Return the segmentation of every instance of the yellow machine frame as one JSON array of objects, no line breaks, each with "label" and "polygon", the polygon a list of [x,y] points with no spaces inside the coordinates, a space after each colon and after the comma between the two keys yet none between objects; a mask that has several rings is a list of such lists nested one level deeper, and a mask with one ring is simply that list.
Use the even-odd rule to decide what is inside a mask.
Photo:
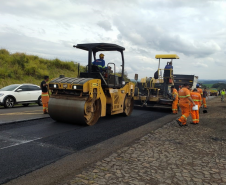
[{"label": "yellow machine frame", "polygon": [[[157,71],[158,77],[157,79],[153,78],[150,79],[146,77],[145,78],[141,78],[140,84],[140,88],[136,87],[135,93],[136,91],[136,93],[134,97],[135,103],[135,105],[146,106],[149,104],[147,103],[155,103],[159,104],[161,100],[165,98],[164,96],[159,94],[160,90],[160,89],[155,87],[156,84],[164,84],[164,76],[162,75],[162,71],[166,70],[170,70],[170,79],[172,80],[171,83],[173,86],[174,82],[173,77],[173,73],[172,69],[160,69],[160,59],[171,59],[171,63],[173,59],[179,59],[179,56],[175,54],[159,54],[154,57],[157,59],[159,59],[158,69]],[[155,92],[155,95],[151,95],[150,93],[150,89],[151,90]],[[142,91],[141,88],[143,89],[144,95],[140,95],[139,91],[140,92]],[[169,86],[168,87],[168,91],[170,91]],[[169,103],[167,100],[167,104]],[[146,91],[146,95],[145,93]],[[149,83],[151,84],[148,84]]]}]

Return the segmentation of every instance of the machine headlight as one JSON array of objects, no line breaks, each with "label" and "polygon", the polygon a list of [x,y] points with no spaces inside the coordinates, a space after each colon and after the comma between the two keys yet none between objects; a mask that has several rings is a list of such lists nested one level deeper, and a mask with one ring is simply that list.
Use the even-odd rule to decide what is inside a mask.
[{"label": "machine headlight", "polygon": [[125,81],[122,81],[122,85],[125,85]]},{"label": "machine headlight", "polygon": [[52,85],[55,87],[53,88],[57,88],[57,85],[56,84]]},{"label": "machine headlight", "polygon": [[77,89],[77,85],[76,87],[74,84],[73,89]]},{"label": "machine headlight", "polygon": [[3,93],[0,93],[0,97],[4,95]]}]

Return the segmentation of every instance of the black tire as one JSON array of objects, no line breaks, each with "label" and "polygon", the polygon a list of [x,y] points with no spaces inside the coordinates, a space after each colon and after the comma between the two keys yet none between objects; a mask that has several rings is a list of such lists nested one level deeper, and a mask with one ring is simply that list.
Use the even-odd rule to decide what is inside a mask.
[{"label": "black tire", "polygon": [[38,101],[39,102],[37,102],[39,106],[42,106],[42,103],[41,96],[39,96]]},{"label": "black tire", "polygon": [[25,103],[27,104],[21,104],[25,107],[29,106],[29,103]]},{"label": "black tire", "polygon": [[10,108],[14,107],[15,101],[13,97],[7,97],[4,101],[4,107],[6,108]]}]

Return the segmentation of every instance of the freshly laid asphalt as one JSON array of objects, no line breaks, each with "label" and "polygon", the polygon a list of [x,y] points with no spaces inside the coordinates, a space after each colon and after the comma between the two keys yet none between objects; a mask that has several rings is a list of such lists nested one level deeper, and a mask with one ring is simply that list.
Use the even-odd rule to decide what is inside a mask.
[{"label": "freshly laid asphalt", "polygon": [[42,106],[39,106],[35,104],[31,105],[27,106],[29,107],[25,107],[22,105],[17,105],[12,108],[5,108],[2,106],[0,106],[0,125],[3,124],[18,121],[30,119],[34,119],[41,118],[49,117],[48,115],[44,114],[43,113]]},{"label": "freshly laid asphalt", "polygon": [[96,125],[92,126],[80,126],[64,123],[58,123],[51,119],[51,118],[22,122],[15,124],[4,125],[0,126],[0,162],[1,166],[0,171],[0,184],[4,183],[8,181],[52,163],[68,155],[74,153],[91,146],[141,126],[169,114],[169,112],[161,112],[139,109],[140,110],[135,109],[130,117],[125,117],[121,115],[108,116],[100,119]]}]

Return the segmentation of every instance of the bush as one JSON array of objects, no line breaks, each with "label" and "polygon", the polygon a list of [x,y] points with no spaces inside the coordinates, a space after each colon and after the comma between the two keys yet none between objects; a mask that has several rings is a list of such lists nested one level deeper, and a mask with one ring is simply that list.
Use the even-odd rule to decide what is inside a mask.
[{"label": "bush", "polygon": [[226,89],[226,84],[224,83],[215,83],[217,84],[213,84],[212,87],[213,88],[217,88],[219,90]]},{"label": "bush", "polygon": [[8,51],[5,49],[0,49],[0,54],[5,55],[10,55],[9,51]]},{"label": "bush", "polygon": [[12,54],[13,59],[12,62],[13,66],[14,65],[18,64],[22,69],[24,69],[26,64],[30,61],[29,60],[24,53],[14,53],[16,54]]},{"label": "bush", "polygon": [[[0,88],[4,86],[9,85],[13,83],[33,83],[38,85],[45,75],[51,76],[50,77],[50,79],[55,78],[62,74],[63,74],[68,77],[76,77],[77,75],[77,64],[76,64],[72,61],[70,61],[64,62],[58,59],[51,60],[49,59],[39,58],[38,56],[32,55],[27,55],[24,53],[17,53],[11,54],[5,49],[1,49],[0,52]],[[80,71],[84,71],[85,70],[85,66],[80,66]]]}]

